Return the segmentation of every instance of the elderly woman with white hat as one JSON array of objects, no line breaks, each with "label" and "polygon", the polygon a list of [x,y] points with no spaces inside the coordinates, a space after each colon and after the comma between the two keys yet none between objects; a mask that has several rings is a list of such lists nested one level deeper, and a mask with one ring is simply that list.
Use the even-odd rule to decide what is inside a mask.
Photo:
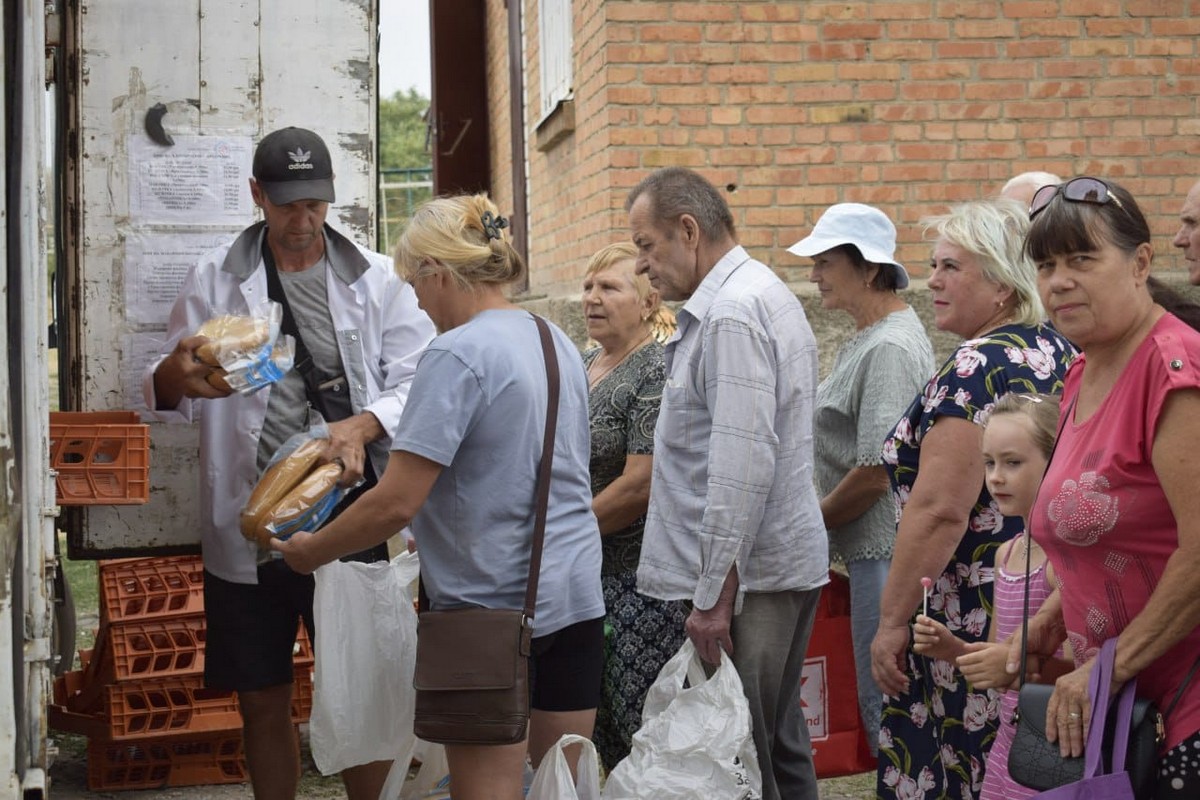
[{"label": "elderly woman with white hat", "polygon": [[909,284],[906,270],[895,258],[896,230],[884,212],[864,204],[840,203],[826,209],[809,236],[790,247],[788,252],[813,259],[811,280],[819,288],[823,308],[844,311],[852,317],[857,331],[839,349],[831,373],[818,387],[814,431],[815,480],[830,541],[831,557],[845,565],[849,573],[852,605],[851,620],[860,709],[869,745],[874,752],[880,725],[881,693],[872,677],[870,647],[878,625],[881,593],[887,577],[896,530],[896,517],[881,449],[885,438],[933,372],[934,364],[929,338],[915,312],[895,293]]}]

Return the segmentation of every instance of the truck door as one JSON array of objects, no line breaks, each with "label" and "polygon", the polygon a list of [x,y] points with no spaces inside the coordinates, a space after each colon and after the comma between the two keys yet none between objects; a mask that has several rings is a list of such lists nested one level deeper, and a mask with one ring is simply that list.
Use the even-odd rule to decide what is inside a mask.
[{"label": "truck door", "polygon": [[[254,143],[266,133],[288,124],[313,129],[330,145],[337,181],[337,201],[328,221],[362,244],[375,241],[378,1],[214,0],[123,0],[116,2],[81,1],[67,5],[68,101],[65,168],[66,213],[65,318],[59,320],[60,359],[63,364],[64,410],[145,410],[139,385],[143,368],[159,349],[171,304],[187,270],[200,254],[257,219],[247,186]],[[72,558],[90,558],[194,551],[198,545],[197,436],[194,426],[151,424],[150,500],[146,505],[74,507],[63,516]]]}]

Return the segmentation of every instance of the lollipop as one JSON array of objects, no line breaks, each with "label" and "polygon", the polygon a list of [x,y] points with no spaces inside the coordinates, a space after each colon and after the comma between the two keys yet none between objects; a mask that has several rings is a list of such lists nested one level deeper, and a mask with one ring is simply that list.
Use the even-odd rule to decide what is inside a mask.
[{"label": "lollipop", "polygon": [[932,579],[926,576],[927,577],[922,577],[920,581],[923,588],[923,615],[927,617],[929,592],[932,585]]}]

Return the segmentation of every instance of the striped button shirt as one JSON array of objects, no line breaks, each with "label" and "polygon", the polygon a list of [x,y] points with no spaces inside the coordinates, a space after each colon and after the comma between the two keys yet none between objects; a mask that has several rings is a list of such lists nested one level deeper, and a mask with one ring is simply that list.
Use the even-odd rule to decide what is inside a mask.
[{"label": "striped button shirt", "polygon": [[691,599],[697,608],[710,609],[716,602],[727,574],[736,563],[741,593],[812,589],[827,583],[828,559],[827,538],[813,481],[813,419],[817,369],[817,343],[798,299],[767,266],[750,258],[744,248],[734,247],[713,267],[678,314],[679,328],[666,346],[667,379],[655,433],[655,451],[650,502],[638,572],[638,590],[659,599]]}]

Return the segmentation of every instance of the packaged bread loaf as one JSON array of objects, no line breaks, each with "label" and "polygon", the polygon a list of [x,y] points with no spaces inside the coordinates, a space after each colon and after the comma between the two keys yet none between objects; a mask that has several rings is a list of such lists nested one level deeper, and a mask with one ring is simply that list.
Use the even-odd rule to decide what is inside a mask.
[{"label": "packaged bread loaf", "polygon": [[196,355],[201,361],[214,367],[228,367],[232,361],[252,355],[271,341],[271,324],[269,318],[254,316],[221,315],[204,322],[195,333],[211,340],[197,348]]},{"label": "packaged bread loaf", "polygon": [[263,516],[287,496],[289,492],[305,479],[315,466],[326,440],[315,438],[305,441],[290,454],[272,464],[261,476],[241,514],[240,528],[246,539],[254,539]]},{"label": "packaged bread loaf", "polygon": [[255,538],[263,548],[268,547],[271,537],[301,529],[306,521],[312,519],[314,512],[321,509],[316,515],[322,522],[332,508],[324,508],[336,490],[343,471],[342,463],[336,461],[316,467],[280,501],[261,517],[255,532]]},{"label": "packaged bread loaf", "polygon": [[244,359],[229,363],[230,369],[219,367],[213,367],[206,377],[208,383],[219,390],[244,394],[250,394],[281,379],[294,365],[295,346],[293,337],[283,334],[276,339],[269,353],[263,347],[253,359]]}]

